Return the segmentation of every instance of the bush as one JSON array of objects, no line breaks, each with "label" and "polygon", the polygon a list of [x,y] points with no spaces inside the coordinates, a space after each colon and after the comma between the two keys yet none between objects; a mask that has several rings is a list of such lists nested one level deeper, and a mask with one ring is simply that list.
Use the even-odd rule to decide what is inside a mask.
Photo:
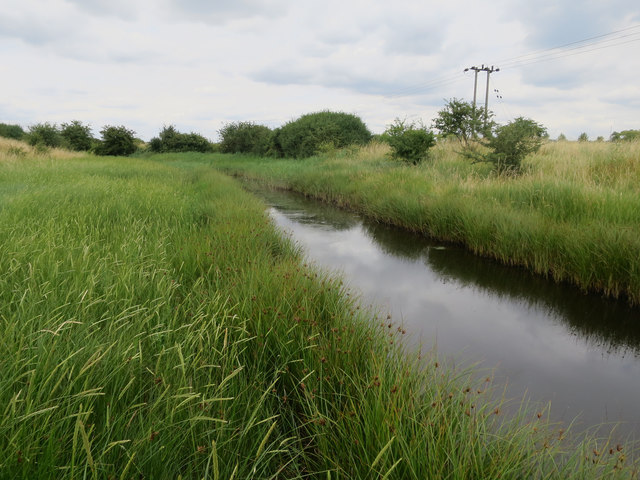
[{"label": "bush", "polygon": [[206,138],[201,135],[194,133],[187,134],[178,132],[174,126],[165,126],[157,137],[152,138],[149,143],[149,149],[153,152],[159,153],[162,152],[200,152],[204,153],[213,151],[212,145]]},{"label": "bush", "polygon": [[584,132],[579,135],[578,140],[580,142],[584,142],[588,141],[588,136],[586,132]]},{"label": "bush", "polygon": [[93,138],[91,132],[91,127],[88,125],[84,125],[79,121],[75,120],[68,124],[64,123],[61,126],[61,131],[60,133],[64,141],[64,146],[75,151],[88,151],[91,149]]},{"label": "bush", "polygon": [[304,115],[297,119],[286,124],[274,133],[272,141],[272,151],[285,157],[304,158],[318,154],[322,149],[330,146],[334,148],[342,148],[353,144],[360,145],[368,143],[372,136],[363,121],[356,115],[338,112],[323,111]]},{"label": "bush", "polygon": [[494,136],[488,139],[487,145],[492,151],[485,155],[485,160],[494,163],[498,173],[515,172],[519,172],[522,161],[526,156],[539,150],[539,149],[547,135],[546,129],[541,125],[530,119],[526,119],[522,117],[519,117],[505,125],[498,127]]},{"label": "bush", "polygon": [[388,126],[381,138],[390,145],[393,157],[415,165],[427,157],[428,151],[435,143],[435,135],[422,124],[410,123],[396,118],[393,124]]},{"label": "bush", "polygon": [[56,124],[46,123],[40,123],[30,126],[26,139],[29,144],[33,146],[39,145],[46,147],[61,147],[64,142],[59,129]]},{"label": "bush", "polygon": [[129,155],[135,152],[137,148],[135,142],[134,131],[130,130],[123,126],[105,126],[100,132],[102,136],[101,142],[96,145],[94,149],[96,154],[105,156],[109,155],[114,156],[124,156]]},{"label": "bush", "polygon": [[17,140],[22,140],[26,134],[22,127],[16,124],[10,124],[0,123],[0,137],[10,138]]},{"label": "bush", "polygon": [[234,122],[225,124],[219,132],[221,139],[219,146],[221,153],[238,153],[251,154],[259,156],[267,155],[270,149],[270,145],[272,136],[272,131],[268,127],[250,122]]}]

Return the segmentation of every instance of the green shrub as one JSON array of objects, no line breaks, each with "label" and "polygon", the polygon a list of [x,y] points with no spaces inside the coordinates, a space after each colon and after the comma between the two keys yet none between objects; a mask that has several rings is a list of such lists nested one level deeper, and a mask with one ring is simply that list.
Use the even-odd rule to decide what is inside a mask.
[{"label": "green shrub", "polygon": [[98,155],[124,156],[129,155],[135,152],[137,148],[135,142],[134,131],[130,130],[123,126],[105,126],[100,132],[102,136],[101,142],[94,147],[94,151]]},{"label": "green shrub", "polygon": [[25,137],[26,133],[25,132],[20,125],[14,124],[10,124],[0,123],[0,137],[10,138],[12,139],[21,140]]},{"label": "green shrub", "polygon": [[335,148],[342,148],[351,144],[362,145],[368,143],[372,137],[371,133],[361,119],[356,115],[339,112],[323,111],[304,115],[297,119],[286,124],[275,133],[272,142],[272,150],[282,156],[298,158],[310,157],[319,153],[321,149],[331,145]]},{"label": "green shrub", "polygon": [[236,153],[253,154],[259,156],[267,155],[270,147],[272,132],[270,128],[250,122],[232,122],[224,125],[219,131],[221,139],[219,146],[221,153]]},{"label": "green shrub", "polygon": [[390,145],[393,157],[415,165],[427,157],[429,148],[435,145],[435,135],[422,124],[411,123],[396,118],[393,124],[389,125],[382,136],[382,139]]},{"label": "green shrub", "polygon": [[505,125],[498,127],[495,135],[488,139],[486,144],[492,151],[485,155],[485,160],[493,163],[499,173],[514,172],[519,172],[522,161],[526,156],[539,150],[539,149],[547,135],[546,129],[541,125],[530,119],[526,119],[522,117],[519,117]]},{"label": "green shrub", "polygon": [[47,147],[61,147],[63,143],[63,138],[57,125],[47,122],[35,124],[29,127],[29,131],[26,138],[27,142],[28,143],[33,146],[39,145]]},{"label": "green shrub", "polygon": [[88,125],[83,125],[80,121],[74,120],[70,123],[62,123],[60,133],[64,141],[64,146],[71,150],[78,151],[88,151],[91,149],[93,137],[92,138],[91,127]]},{"label": "green shrub", "polygon": [[578,140],[580,142],[584,142],[588,141],[588,136],[586,132],[584,132],[579,135]]},{"label": "green shrub", "polygon": [[629,141],[640,140],[640,130],[624,130],[620,132],[613,132],[610,137],[610,141]]},{"label": "green shrub", "polygon": [[199,152],[204,153],[213,151],[211,143],[203,136],[193,132],[188,134],[177,131],[175,127],[171,125],[163,128],[158,137],[152,138],[149,143],[149,149],[153,152],[157,153],[166,152]]}]

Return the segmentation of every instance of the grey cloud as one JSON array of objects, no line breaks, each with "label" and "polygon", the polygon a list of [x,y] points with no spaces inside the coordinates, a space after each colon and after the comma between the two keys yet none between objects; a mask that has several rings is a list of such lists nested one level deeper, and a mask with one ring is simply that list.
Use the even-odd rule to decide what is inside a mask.
[{"label": "grey cloud", "polygon": [[403,71],[402,78],[398,78],[392,75],[384,75],[377,71],[369,71],[351,72],[338,65],[320,65],[314,68],[298,66],[285,63],[281,63],[253,72],[249,76],[252,80],[263,83],[277,85],[311,85],[329,88],[340,88],[363,94],[368,94],[388,96],[392,96],[409,90],[413,93],[430,95],[433,93],[426,88],[423,93],[415,85],[428,81],[429,75],[422,71],[409,72]]},{"label": "grey cloud", "polygon": [[12,19],[10,16],[0,16],[0,37],[15,39],[37,48],[43,48],[65,58],[96,63],[130,64],[145,61],[150,62],[159,61],[163,55],[153,50],[149,47],[139,48],[123,42],[103,42],[100,36],[100,32],[95,30],[91,22],[79,23],[77,16],[72,16],[54,19],[47,19],[34,16],[28,18],[15,15]]},{"label": "grey cloud", "polygon": [[640,108],[640,99],[634,92],[630,91],[625,92],[623,91],[615,91],[610,92],[604,92],[600,100],[610,104],[627,108],[632,109],[636,109]]},{"label": "grey cloud", "polygon": [[0,37],[19,39],[28,44],[38,46],[45,45],[53,40],[58,39],[68,34],[68,30],[65,25],[37,18],[12,18],[6,14],[0,17]]},{"label": "grey cloud", "polygon": [[438,52],[441,48],[445,34],[444,21],[436,24],[417,18],[410,19],[404,18],[399,19],[395,19],[387,24],[384,32],[382,32],[382,38],[384,42],[384,49],[387,53],[398,54],[409,54],[421,56],[428,55]]},{"label": "grey cloud", "polygon": [[133,20],[137,19],[139,15],[135,3],[130,1],[116,0],[105,1],[103,0],[65,0],[69,3],[73,4],[80,10],[96,16],[113,16],[125,20]]},{"label": "grey cloud", "polygon": [[584,39],[604,34],[615,30],[620,27],[620,20],[627,16],[630,22],[640,20],[640,8],[635,0],[611,0],[607,2],[594,1],[578,2],[558,2],[554,0],[541,0],[534,2],[523,0],[515,12],[508,12],[519,17],[521,22],[530,32],[526,41],[532,48],[551,48]]},{"label": "grey cloud", "polygon": [[539,87],[547,87],[565,91],[575,89],[585,84],[585,72],[575,68],[570,68],[565,64],[561,69],[556,67],[558,60],[553,60],[548,62],[544,62],[529,66],[519,68],[522,73],[523,83]]},{"label": "grey cloud", "polygon": [[288,8],[286,0],[274,0],[270,1],[258,0],[237,0],[233,1],[223,0],[168,0],[169,10],[183,19],[214,24],[223,24],[231,20],[261,17],[271,19],[282,16],[287,12]]},{"label": "grey cloud", "polygon": [[315,49],[319,51],[323,49],[329,50],[344,46],[350,46],[359,45],[365,47],[376,44],[384,54],[403,55],[413,55],[422,56],[432,54],[440,50],[445,33],[444,24],[431,25],[419,18],[411,18],[397,17],[395,18],[380,18],[378,23],[368,22],[358,25],[352,25],[347,28],[322,29],[315,37],[313,44]]}]

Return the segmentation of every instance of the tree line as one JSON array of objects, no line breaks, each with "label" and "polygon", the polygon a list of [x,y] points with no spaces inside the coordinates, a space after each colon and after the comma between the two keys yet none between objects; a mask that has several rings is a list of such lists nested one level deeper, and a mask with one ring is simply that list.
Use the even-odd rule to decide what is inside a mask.
[{"label": "tree line", "polygon": [[85,151],[100,155],[127,156],[141,150],[147,150],[154,153],[195,151],[204,152],[211,152],[215,150],[215,145],[203,136],[195,133],[186,134],[178,132],[173,126],[164,127],[159,136],[154,138],[148,143],[136,137],[134,131],[124,126],[104,126],[100,131],[100,138],[94,138],[91,127],[77,120],[67,123],[57,124],[46,122],[32,125],[25,131],[21,126],[0,123],[0,137],[10,138],[23,141],[35,147],[54,148],[63,148],[74,151]]},{"label": "tree line", "polygon": [[329,149],[341,148],[350,145],[362,145],[374,139],[387,143],[391,148],[391,157],[415,165],[429,158],[429,151],[436,143],[437,139],[455,138],[462,144],[462,154],[474,160],[493,163],[500,172],[518,170],[524,156],[537,150],[547,136],[546,129],[531,119],[517,118],[503,127],[493,122],[493,113],[479,109],[467,102],[452,98],[438,113],[431,129],[420,122],[414,122],[397,118],[381,135],[373,136],[360,118],[353,114],[325,111],[305,115],[273,130],[251,122],[238,122],[226,124],[220,131],[220,151],[224,153],[238,153],[264,156],[302,158],[313,156]]},{"label": "tree line", "polygon": [[[135,132],[123,126],[104,126],[100,131],[100,139],[93,136],[91,127],[77,120],[59,125],[47,122],[31,125],[26,131],[19,125],[0,123],[0,136],[26,141],[33,146],[65,148],[76,151],[86,151],[101,155],[127,156],[140,151],[155,153],[180,152],[206,152],[236,153],[279,158],[304,158],[351,145],[364,145],[373,139],[390,144],[392,158],[416,165],[429,157],[429,150],[440,139],[454,138],[461,144],[461,154],[475,161],[493,163],[499,172],[518,170],[524,157],[538,149],[544,139],[548,138],[546,128],[531,119],[520,117],[500,126],[493,119],[493,113],[454,98],[448,101],[435,117],[430,128],[419,122],[397,119],[380,135],[373,135],[357,115],[340,112],[324,111],[306,114],[275,129],[248,121],[229,122],[219,130],[220,142],[214,143],[198,133],[181,133],[173,125],[166,126],[147,143],[135,137]],[[640,139],[640,130],[625,130],[611,134],[610,141],[628,141]],[[586,133],[579,140],[587,140]]]}]

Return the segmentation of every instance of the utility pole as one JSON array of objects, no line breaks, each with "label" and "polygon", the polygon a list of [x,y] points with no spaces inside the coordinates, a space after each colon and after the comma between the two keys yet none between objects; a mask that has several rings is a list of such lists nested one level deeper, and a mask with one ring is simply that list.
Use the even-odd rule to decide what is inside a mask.
[{"label": "utility pole", "polygon": [[497,68],[495,70],[493,65],[491,68],[486,67],[484,69],[487,73],[486,89],[485,100],[485,109],[484,122],[484,126],[486,129],[488,110],[489,85],[490,74],[494,72],[497,72],[501,69]]},{"label": "utility pole", "polygon": [[[473,108],[475,114],[476,109],[477,87],[477,79],[479,71],[486,71],[487,73],[486,89],[485,98],[485,105],[484,126],[486,129],[486,124],[488,112],[488,106],[489,84],[489,78],[490,74],[496,72],[500,70],[499,68],[494,68],[494,66],[486,67],[483,63],[481,67],[473,66],[465,69],[464,72],[471,70],[475,71],[474,80],[474,85]],[[473,126],[472,128],[472,136],[474,135]]]},{"label": "utility pole", "polygon": [[470,70],[474,70],[475,73],[474,78],[474,85],[473,106],[475,111],[476,104],[477,84],[478,72],[484,70],[484,64],[480,67],[473,66],[465,69],[464,72],[466,72]]}]

